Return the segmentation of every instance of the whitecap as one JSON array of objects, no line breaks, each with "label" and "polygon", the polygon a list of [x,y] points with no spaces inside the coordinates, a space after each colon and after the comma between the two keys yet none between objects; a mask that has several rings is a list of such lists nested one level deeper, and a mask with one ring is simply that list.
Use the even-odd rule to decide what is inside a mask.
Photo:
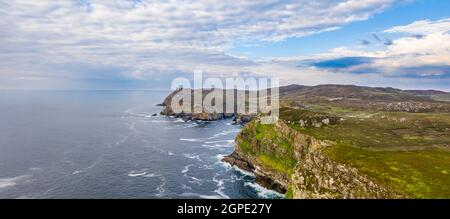
[{"label": "whitecap", "polygon": [[182,184],[182,189],[185,190],[192,190],[192,187],[188,186],[184,184]]},{"label": "whitecap", "polygon": [[189,172],[189,168],[194,165],[192,164],[188,164],[190,165],[186,165],[181,171],[182,174],[187,174],[185,173]]},{"label": "whitecap", "polygon": [[183,153],[184,157],[191,159],[197,160],[201,162],[203,161],[201,160],[199,155],[193,154],[184,154]]},{"label": "whitecap", "polygon": [[250,176],[253,177],[255,176],[254,173],[244,170],[243,170],[239,168],[235,165],[233,165],[233,166],[226,162],[222,161],[223,158],[228,155],[223,154],[219,154],[215,157],[219,160],[215,163],[222,165],[224,168],[229,169],[233,169],[244,175]]},{"label": "whitecap", "polygon": [[150,174],[146,174],[142,176],[145,177],[149,178],[161,176],[160,174],[154,173],[148,173]]},{"label": "whitecap", "polygon": [[201,185],[203,184],[203,180],[197,178],[192,176],[190,176],[191,180],[189,180],[189,182],[194,184]]},{"label": "whitecap", "polygon": [[71,174],[73,175],[76,175],[82,172],[81,170],[77,170],[79,171],[75,171]]},{"label": "whitecap", "polygon": [[188,192],[190,193],[182,193],[181,196],[184,197],[197,197],[205,199],[220,199],[223,197],[216,195],[205,195],[196,193],[192,193]]},{"label": "whitecap", "polygon": [[219,133],[213,135],[213,137],[225,136],[230,134],[232,133],[236,133],[240,131],[240,129],[232,129],[234,130],[229,130],[223,131]]},{"label": "whitecap", "polygon": [[218,177],[217,173],[213,178],[213,181],[217,183],[217,187],[219,187],[215,190],[213,191],[215,192],[220,196],[222,197],[220,198],[224,198],[228,199],[230,198],[229,196],[225,194],[224,189],[225,189],[224,185],[224,181],[226,180],[222,179],[217,179],[217,175]]},{"label": "whitecap", "polygon": [[24,175],[18,176],[10,178],[4,178],[0,179],[0,189],[16,186],[18,183],[30,177],[31,176],[26,174]]},{"label": "whitecap", "polygon": [[195,142],[202,142],[206,139],[200,138],[181,138],[178,140],[182,141]]},{"label": "whitecap", "polygon": [[213,141],[209,141],[203,142],[206,144],[213,144],[222,143],[224,142],[228,144],[234,143],[234,139],[231,139],[227,140],[221,140]]},{"label": "whitecap", "polygon": [[284,198],[284,194],[279,193],[275,191],[267,189],[254,182],[247,182],[243,184],[245,185],[252,188],[256,191],[257,191],[258,196],[262,197],[263,198]]},{"label": "whitecap", "polygon": [[165,194],[165,188],[164,188],[166,184],[166,181],[164,177],[160,177],[161,182],[162,182],[156,189],[157,192],[159,192],[155,195],[160,198],[164,196]]},{"label": "whitecap", "polygon": [[147,174],[147,173],[145,169],[138,171],[132,171],[129,173],[128,174],[129,177],[134,177],[143,176]]}]

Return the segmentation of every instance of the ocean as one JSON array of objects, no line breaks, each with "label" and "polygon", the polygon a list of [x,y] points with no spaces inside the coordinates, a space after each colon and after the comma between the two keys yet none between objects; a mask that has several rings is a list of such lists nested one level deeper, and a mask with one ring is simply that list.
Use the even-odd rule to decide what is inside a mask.
[{"label": "ocean", "polygon": [[224,120],[212,122],[186,122],[180,119],[151,114],[161,112],[162,107],[155,105],[162,102],[169,92],[157,91],[0,91],[0,198],[64,199],[81,198],[233,198],[282,198],[282,195],[263,188],[254,183],[254,175],[233,168],[219,160],[224,156],[232,153],[234,146],[233,140],[241,128],[230,120]]}]

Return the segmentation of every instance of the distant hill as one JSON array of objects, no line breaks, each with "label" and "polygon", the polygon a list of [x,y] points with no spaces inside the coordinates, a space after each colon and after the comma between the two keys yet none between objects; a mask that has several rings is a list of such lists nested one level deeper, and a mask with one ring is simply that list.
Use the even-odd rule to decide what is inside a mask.
[{"label": "distant hill", "polygon": [[294,85],[280,87],[280,99],[284,106],[304,108],[325,107],[337,107],[348,108],[356,110],[371,110],[394,111],[417,112],[431,112],[439,111],[450,112],[450,104],[443,98],[440,99],[435,97],[449,95],[446,92],[434,90],[404,90],[387,87],[371,87],[351,85],[341,85],[327,84],[325,85],[310,86]]}]

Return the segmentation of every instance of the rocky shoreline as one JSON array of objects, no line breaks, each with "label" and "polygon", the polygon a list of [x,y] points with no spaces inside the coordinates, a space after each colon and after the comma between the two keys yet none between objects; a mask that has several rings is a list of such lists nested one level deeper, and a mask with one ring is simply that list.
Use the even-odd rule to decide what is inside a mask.
[{"label": "rocky shoreline", "polygon": [[[433,187],[435,178],[445,187],[448,180],[442,178],[442,172],[432,172],[438,177],[428,178],[418,174],[422,169],[413,165],[408,161],[416,159],[412,153],[402,152],[402,148],[411,149],[410,141],[421,146],[425,140],[432,144],[446,144],[447,139],[442,138],[448,130],[448,115],[450,103],[434,100],[422,91],[409,91],[351,86],[329,85],[310,87],[292,85],[280,88],[280,120],[275,124],[262,124],[258,116],[234,113],[174,113],[169,104],[176,91],[169,95],[161,105],[165,106],[160,115],[171,116],[185,120],[202,121],[212,121],[231,118],[243,128],[235,139],[236,146],[233,154],[223,157],[222,161],[245,171],[254,173],[256,183],[268,189],[285,194],[287,198],[302,199],[370,199],[427,197],[437,196],[421,186],[425,185],[439,191],[443,189]],[[424,114],[423,110],[411,110],[413,106],[397,103],[401,101],[418,101],[426,107],[430,114]],[[433,151],[423,147],[423,151],[416,151],[418,155],[431,153],[437,156],[447,156],[446,151]],[[428,165],[429,161],[438,162],[440,166],[446,166],[445,160],[434,160],[427,156],[422,165]],[[434,138],[422,139],[420,134],[425,131]],[[398,108],[378,109],[377,105],[388,106],[395,106]],[[403,163],[398,165],[390,160]],[[409,174],[398,175],[402,171]],[[414,175],[414,179],[410,180],[410,174]],[[402,182],[401,186],[396,182]],[[397,177],[403,180],[398,181]]]},{"label": "rocky shoreline", "polygon": [[257,172],[257,170],[253,164],[242,157],[241,157],[238,153],[234,152],[233,153],[225,157],[220,161],[225,162],[242,170],[253,173],[255,176],[255,182],[261,186],[267,189],[275,191],[282,194],[285,194],[287,190],[286,186],[279,183],[273,180],[272,178],[260,173],[261,172]]}]

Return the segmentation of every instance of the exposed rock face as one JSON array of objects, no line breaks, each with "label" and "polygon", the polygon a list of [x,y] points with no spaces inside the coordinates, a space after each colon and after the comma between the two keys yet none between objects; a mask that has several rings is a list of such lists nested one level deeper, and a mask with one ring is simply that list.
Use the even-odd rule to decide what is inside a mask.
[{"label": "exposed rock face", "polygon": [[[271,139],[263,138],[259,140],[255,137],[258,133],[258,119],[245,126],[242,132],[237,136],[236,140],[237,146],[233,154],[224,158],[224,161],[248,171],[252,171],[263,180],[256,182],[263,186],[280,192],[284,192],[291,188],[293,198],[307,199],[330,198],[395,198],[399,196],[387,188],[378,185],[364,176],[359,174],[357,170],[329,159],[324,152],[324,148],[333,147],[333,142],[318,140],[311,136],[299,133],[298,131],[294,130],[282,121],[280,121],[275,125],[276,135]],[[296,163],[291,170],[285,171],[276,168],[261,160],[260,155],[270,155],[281,161],[284,160],[294,159]],[[280,144],[289,144],[290,147],[283,146]]]},{"label": "exposed rock face", "polygon": [[[173,116],[177,118],[181,118],[185,120],[213,121],[218,120],[230,118],[234,118],[236,124],[240,124],[243,125],[247,123],[253,119],[257,115],[253,114],[240,114],[235,112],[231,113],[217,113],[215,112],[211,113],[207,113],[203,108],[201,113],[187,113],[183,112],[179,113],[175,113],[171,106],[172,98],[181,90],[176,90],[169,95],[160,106],[165,106],[161,113],[161,115]],[[202,90],[204,97],[213,90]],[[226,104],[224,100],[226,98],[222,98],[223,104],[224,109],[223,112],[225,112]],[[193,93],[198,91],[191,91],[193,96]],[[192,112],[194,111],[192,107]]]},{"label": "exposed rock face", "polygon": [[293,198],[304,199],[325,199],[336,198],[340,199],[371,198],[394,198],[398,196],[386,188],[378,185],[358,173],[356,169],[335,162],[323,155],[323,153],[319,150],[308,153],[297,165],[291,179]]}]

